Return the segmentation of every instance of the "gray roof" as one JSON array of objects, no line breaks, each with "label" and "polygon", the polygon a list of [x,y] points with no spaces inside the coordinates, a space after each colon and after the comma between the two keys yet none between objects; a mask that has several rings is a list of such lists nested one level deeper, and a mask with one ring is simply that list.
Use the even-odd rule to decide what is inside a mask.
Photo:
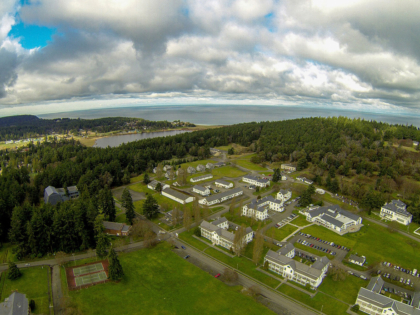
[{"label": "gray roof", "polygon": [[222,217],[218,219],[210,223],[212,223],[212,224],[217,226],[218,225],[225,222],[229,222],[228,221],[225,217]]},{"label": "gray roof", "polygon": [[216,231],[221,228],[217,226],[204,220],[203,220],[201,224],[200,223],[200,227],[210,231]]},{"label": "gray roof", "polygon": [[200,190],[198,191],[206,192],[208,189],[200,185],[197,185],[193,186],[193,189]]},{"label": "gray roof", "polygon": [[217,162],[219,163],[215,163],[214,166],[224,166],[227,164],[223,162]]},{"label": "gray roof", "polygon": [[374,292],[379,293],[380,293],[384,284],[384,280],[379,276],[375,277],[372,277],[368,285],[367,284],[367,289]]},{"label": "gray roof", "polygon": [[281,188],[279,192],[284,195],[290,193],[291,193],[291,191],[282,189]]},{"label": "gray roof", "polygon": [[29,314],[29,307],[28,300],[26,297],[26,295],[18,292],[14,292],[2,303],[0,303],[0,315],[25,315]]},{"label": "gray roof", "polygon": [[287,243],[281,248],[276,252],[280,254],[282,255],[285,255],[289,253],[290,252],[296,248],[292,244],[288,242],[289,243]]},{"label": "gray roof", "polygon": [[406,204],[403,202],[399,200],[392,200],[391,203],[400,208],[404,208],[404,209],[406,208]]},{"label": "gray roof", "polygon": [[349,260],[352,260],[360,263],[362,264],[367,260],[363,257],[358,256],[353,254],[352,254],[349,256]]},{"label": "gray roof", "polygon": [[105,229],[114,230],[119,230],[117,231],[123,230],[123,229],[125,225],[124,223],[112,222],[107,221],[103,221],[103,226],[104,224]]},{"label": "gray roof", "polygon": [[246,175],[242,177],[250,180],[252,180],[265,184],[267,183],[271,180],[267,179],[262,179],[255,176],[250,175]]},{"label": "gray roof", "polygon": [[226,197],[237,193],[241,191],[243,192],[244,191],[240,188],[235,188],[230,190],[229,190],[225,192],[220,193],[206,197],[207,202],[209,202]]},{"label": "gray roof", "polygon": [[192,196],[187,195],[175,190],[170,188],[167,188],[162,191],[177,198],[185,201],[187,199],[191,197]]},{"label": "gray roof", "polygon": [[323,256],[318,259],[317,260],[312,266],[312,268],[318,269],[321,270],[327,265],[328,265],[330,261],[329,260],[327,257]]},{"label": "gray roof", "polygon": [[345,224],[344,223],[332,217],[327,214],[324,214],[321,218],[325,221],[335,226],[341,227]]},{"label": "gray roof", "polygon": [[229,185],[232,183],[222,180],[219,179],[215,181],[215,184],[219,184],[228,186]]},{"label": "gray roof", "polygon": [[[400,214],[398,215],[408,216],[408,217],[412,215],[407,211],[406,210],[401,208],[398,206],[396,206],[396,200],[394,200],[390,203],[386,204],[381,208],[384,208],[391,211]],[[401,203],[405,205],[405,204],[401,202]]]},{"label": "gray roof", "polygon": [[198,181],[209,178],[211,178],[214,176],[211,174],[206,174],[204,175],[203,175],[191,178],[191,180]]},{"label": "gray roof", "polygon": [[282,201],[276,199],[272,196],[270,195],[260,199],[255,199],[251,201],[248,205],[248,208],[250,208],[261,212],[264,211],[264,207],[265,203],[270,202],[280,204],[282,204]]},{"label": "gray roof", "polygon": [[51,186],[47,186],[49,187],[45,188],[45,193],[49,196],[55,193],[55,194],[59,194],[58,193],[55,187]]},{"label": "gray roof", "polygon": [[[171,217],[172,217],[173,211],[175,210],[171,210],[165,213],[165,214]],[[183,215],[183,211],[179,210],[178,211],[178,216],[182,217]]]},{"label": "gray roof", "polygon": [[[320,207],[316,209],[309,211],[309,216],[313,218],[319,216],[323,214],[328,214],[328,216],[333,217],[337,217],[339,214],[357,221],[357,220],[361,217],[348,211],[344,210],[338,205],[330,205],[332,206],[328,206]],[[342,223],[340,221],[340,227]],[[332,210],[332,212],[330,211],[328,210]]]},{"label": "gray roof", "polygon": [[154,190],[159,182],[157,180],[153,180],[147,185],[150,185]]}]

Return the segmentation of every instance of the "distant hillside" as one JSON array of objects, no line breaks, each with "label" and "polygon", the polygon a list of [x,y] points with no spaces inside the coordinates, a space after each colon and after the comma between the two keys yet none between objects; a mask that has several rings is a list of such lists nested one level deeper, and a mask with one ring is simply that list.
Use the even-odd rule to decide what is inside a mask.
[{"label": "distant hillside", "polygon": [[5,117],[0,118],[0,127],[17,126],[21,126],[29,123],[33,123],[40,120],[37,116],[29,115],[19,115],[15,116],[11,116]]}]

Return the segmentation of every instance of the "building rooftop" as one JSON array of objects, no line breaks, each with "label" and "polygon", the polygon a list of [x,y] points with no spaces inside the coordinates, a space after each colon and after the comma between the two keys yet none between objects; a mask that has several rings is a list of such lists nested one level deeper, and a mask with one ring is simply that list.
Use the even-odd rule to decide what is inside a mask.
[{"label": "building rooftop", "polygon": [[29,313],[29,307],[28,300],[26,297],[26,295],[18,292],[14,292],[7,298],[6,298],[4,302],[0,303],[0,315],[28,315]]},{"label": "building rooftop", "polygon": [[184,201],[191,197],[192,196],[187,195],[175,190],[170,188],[167,188],[162,191],[174,197]]},{"label": "building rooftop", "polygon": [[208,188],[206,188],[200,185],[196,185],[192,187],[194,188],[192,189],[194,189],[204,192],[208,191]]},{"label": "building rooftop", "polygon": [[228,185],[232,184],[228,182],[223,180],[218,179],[218,180],[215,181],[215,184],[219,184],[228,186]]},{"label": "building rooftop", "polygon": [[261,183],[266,184],[271,180],[267,179],[261,179],[255,176],[250,175],[246,175],[242,177],[250,180],[253,180]]},{"label": "building rooftop", "polygon": [[360,263],[362,264],[367,260],[363,257],[358,256],[353,254],[352,254],[349,256],[349,260],[352,260]]},{"label": "building rooftop", "polygon": [[[404,205],[406,205],[400,201],[393,200],[391,203],[385,204],[382,208],[396,213],[403,216],[407,216],[407,217],[411,216],[411,213],[410,213],[403,208],[399,206],[396,205],[398,201]],[[400,205],[399,202],[398,204]]]},{"label": "building rooftop", "polygon": [[229,222],[228,221],[225,217],[222,217],[218,219],[210,223],[212,223],[212,224],[217,226],[218,225],[225,222]]},{"label": "building rooftop", "polygon": [[212,202],[212,201],[220,199],[237,193],[241,191],[244,191],[240,188],[235,188],[230,190],[229,190],[225,192],[220,193],[206,197],[207,202]]}]

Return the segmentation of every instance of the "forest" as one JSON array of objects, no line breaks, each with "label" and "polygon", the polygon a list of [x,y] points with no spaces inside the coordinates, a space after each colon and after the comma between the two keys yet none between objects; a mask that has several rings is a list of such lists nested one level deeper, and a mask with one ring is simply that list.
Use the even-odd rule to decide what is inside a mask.
[{"label": "forest", "polygon": [[[407,204],[415,222],[420,222],[419,182],[420,178],[420,154],[418,149],[407,150],[412,141],[420,141],[420,131],[417,127],[396,125],[340,117],[336,118],[309,118],[275,122],[246,123],[166,137],[149,139],[128,143],[115,148],[88,148],[73,140],[54,140],[40,144],[30,143],[26,148],[19,151],[0,151],[2,174],[0,181],[0,230],[2,242],[10,241],[18,245],[19,256],[32,255],[40,256],[57,251],[71,252],[96,247],[94,227],[95,218],[101,213],[109,220],[113,220],[110,189],[129,182],[130,177],[151,171],[158,163],[172,160],[175,164],[185,158],[204,159],[210,157],[210,148],[236,143],[256,153],[253,163],[274,163],[293,162],[319,185],[358,201],[363,209],[369,210],[376,209],[399,193],[402,200]],[[60,187],[76,185],[82,193],[81,198],[53,206],[42,203],[43,190],[49,185]]]},{"label": "forest", "polygon": [[[18,116],[13,116],[0,118],[0,141],[36,138],[42,136],[56,134],[77,134],[89,131],[93,132],[104,133],[115,131],[124,130],[143,129],[144,126],[148,129],[154,129],[177,128],[171,122],[165,121],[150,121],[139,118],[131,118],[119,117],[92,119],[72,119],[68,118],[46,119],[41,119],[35,116],[29,115],[20,115]],[[184,123],[183,126],[190,127],[194,127],[194,124]]]}]

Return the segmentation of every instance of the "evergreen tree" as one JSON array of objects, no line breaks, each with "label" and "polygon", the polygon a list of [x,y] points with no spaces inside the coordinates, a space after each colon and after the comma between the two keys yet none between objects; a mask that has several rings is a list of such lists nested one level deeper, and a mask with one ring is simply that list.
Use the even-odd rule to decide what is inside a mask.
[{"label": "evergreen tree", "polygon": [[108,256],[109,266],[109,274],[108,278],[111,280],[115,280],[113,281],[120,280],[124,275],[124,273],[122,267],[118,258],[117,254],[113,248],[111,248]]},{"label": "evergreen tree", "polygon": [[126,214],[127,222],[130,224],[132,224],[133,220],[135,217],[134,207],[131,195],[128,189],[129,188],[125,188],[122,195],[122,207],[126,210]]},{"label": "evergreen tree", "polygon": [[96,247],[96,255],[101,259],[107,256],[108,252],[107,251],[108,245],[109,247],[109,241],[108,236],[104,233],[100,233],[102,234],[99,234]]},{"label": "evergreen tree", "polygon": [[150,174],[146,173],[144,175],[143,183],[147,185],[148,184],[149,184],[151,180],[150,181],[149,175]]},{"label": "evergreen tree", "polygon": [[9,261],[9,264],[8,279],[13,280],[17,279],[22,275],[19,269],[15,263],[11,261]]},{"label": "evergreen tree", "polygon": [[274,173],[272,177],[272,181],[274,182],[278,182],[281,178],[280,170],[277,167],[275,170],[274,168]]},{"label": "evergreen tree", "polygon": [[156,201],[152,195],[147,193],[147,197],[143,204],[143,215],[145,215],[147,219],[150,219],[156,217],[158,213],[158,205]]},{"label": "evergreen tree", "polygon": [[157,192],[161,193],[162,189],[162,185],[159,181],[158,183],[155,188],[155,189]]},{"label": "evergreen tree", "polygon": [[297,171],[303,170],[303,169],[307,168],[308,164],[306,157],[303,157],[299,159],[297,163]]}]

